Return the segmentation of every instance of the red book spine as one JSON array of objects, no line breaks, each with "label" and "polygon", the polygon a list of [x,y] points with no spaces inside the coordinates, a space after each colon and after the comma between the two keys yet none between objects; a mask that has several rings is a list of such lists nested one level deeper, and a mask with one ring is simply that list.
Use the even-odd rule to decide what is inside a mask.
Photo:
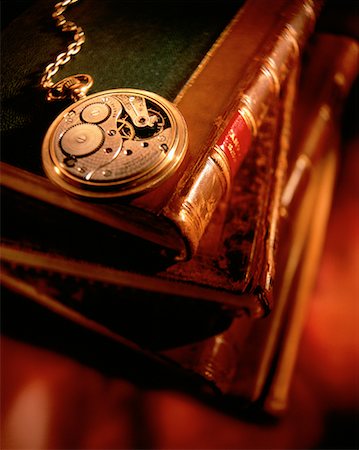
[{"label": "red book spine", "polygon": [[242,116],[240,111],[237,111],[229,122],[227,126],[219,138],[215,146],[218,151],[222,151],[225,155],[229,164],[231,176],[233,177],[239,168],[250,147],[252,138],[250,129]]},{"label": "red book spine", "polygon": [[176,192],[161,213],[176,224],[185,239],[187,248],[183,257],[189,258],[196,252],[201,238],[217,206],[223,195],[228,195],[231,189],[232,181],[250,147],[251,141],[256,136],[270,105],[280,96],[288,80],[288,76],[299,63],[301,50],[314,27],[316,17],[321,7],[321,1],[298,1],[289,3],[277,25],[273,29],[268,40],[258,48],[258,56],[252,60],[233,91],[233,100],[224,113],[215,120],[219,127],[210,146],[209,152],[204,151],[201,159],[189,173],[185,174],[178,184]]}]

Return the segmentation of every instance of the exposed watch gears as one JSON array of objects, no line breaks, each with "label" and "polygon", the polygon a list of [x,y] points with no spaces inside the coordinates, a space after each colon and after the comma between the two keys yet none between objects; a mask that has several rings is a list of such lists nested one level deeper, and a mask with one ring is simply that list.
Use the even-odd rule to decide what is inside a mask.
[{"label": "exposed watch gears", "polygon": [[69,191],[78,195],[101,197],[119,196],[142,192],[155,186],[172,174],[182,160],[187,147],[187,129],[184,119],[176,107],[162,97],[145,91],[118,89],[97,94],[81,100],[76,103],[56,119],[46,135],[43,147],[43,160],[45,170],[49,177]]}]

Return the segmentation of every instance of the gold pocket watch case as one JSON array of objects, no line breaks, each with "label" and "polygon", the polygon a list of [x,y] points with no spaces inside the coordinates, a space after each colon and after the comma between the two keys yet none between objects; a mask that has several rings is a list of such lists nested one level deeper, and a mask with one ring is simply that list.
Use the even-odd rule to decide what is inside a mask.
[{"label": "gold pocket watch case", "polygon": [[183,159],[188,145],[188,136],[186,123],[182,115],[174,105],[157,94],[135,89],[116,89],[97,93],[83,99],[68,107],[63,113],[59,115],[50,127],[45,137],[42,150],[43,167],[48,177],[66,191],[77,196],[95,198],[108,198],[139,194],[154,188],[173,174]]}]

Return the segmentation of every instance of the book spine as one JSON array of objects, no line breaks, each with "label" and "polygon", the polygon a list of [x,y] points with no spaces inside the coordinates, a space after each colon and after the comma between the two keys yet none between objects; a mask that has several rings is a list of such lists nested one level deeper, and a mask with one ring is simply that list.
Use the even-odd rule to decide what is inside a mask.
[{"label": "book spine", "polygon": [[263,55],[259,61],[254,61],[248,68],[248,81],[244,89],[237,92],[223,120],[222,125],[209,146],[209,150],[198,163],[173,196],[163,211],[164,215],[176,224],[184,236],[187,244],[187,254],[182,256],[189,259],[196,251],[200,240],[221,198],[230,192],[232,180],[244,159],[269,107],[272,98],[279,95],[283,84],[292,68],[299,59],[300,52],[313,29],[318,14],[321,6],[321,2],[305,1],[289,2],[279,26],[275,31],[276,39],[268,38],[268,42],[263,43]]}]

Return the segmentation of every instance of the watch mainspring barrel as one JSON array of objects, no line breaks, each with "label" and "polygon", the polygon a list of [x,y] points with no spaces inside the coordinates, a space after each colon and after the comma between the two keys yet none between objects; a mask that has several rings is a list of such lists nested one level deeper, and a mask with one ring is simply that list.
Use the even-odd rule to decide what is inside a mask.
[{"label": "watch mainspring barrel", "polygon": [[183,158],[187,149],[188,139],[187,128],[183,116],[173,104],[156,94],[140,90],[130,89],[118,89],[97,93],[77,102],[65,110],[53,123],[46,134],[42,150],[43,165],[46,173],[51,180],[67,191],[78,196],[102,198],[139,194],[157,186],[175,172]]}]

